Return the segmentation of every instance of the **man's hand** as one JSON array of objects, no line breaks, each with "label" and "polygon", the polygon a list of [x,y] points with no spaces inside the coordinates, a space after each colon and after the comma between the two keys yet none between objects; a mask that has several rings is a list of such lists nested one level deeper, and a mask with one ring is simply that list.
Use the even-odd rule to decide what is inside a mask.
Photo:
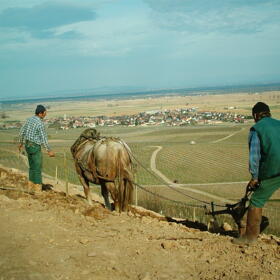
[{"label": "man's hand", "polygon": [[259,184],[259,181],[257,179],[253,179],[253,177],[249,182],[247,186],[247,191],[251,190],[254,191],[258,188]]},{"label": "man's hand", "polygon": [[21,142],[18,146],[19,153],[21,153],[23,146],[23,144]]},{"label": "man's hand", "polygon": [[53,151],[47,151],[49,157],[55,157],[55,155]]}]

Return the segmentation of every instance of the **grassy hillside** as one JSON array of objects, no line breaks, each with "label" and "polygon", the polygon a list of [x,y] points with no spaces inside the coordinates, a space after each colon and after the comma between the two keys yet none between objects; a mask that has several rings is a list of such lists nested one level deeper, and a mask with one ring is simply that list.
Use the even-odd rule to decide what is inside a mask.
[{"label": "grassy hillside", "polygon": [[[98,129],[102,135],[120,137],[127,142],[133,153],[136,172],[135,181],[156,195],[154,195],[137,188],[137,204],[171,216],[186,217],[206,223],[210,218],[204,215],[205,209],[189,207],[185,204],[201,206],[203,203],[194,200],[189,197],[210,202],[214,200],[206,195],[195,194],[184,189],[179,193],[167,187],[165,183],[151,171],[151,157],[158,145],[162,147],[156,158],[156,166],[159,171],[173,181],[190,186],[200,191],[237,201],[244,195],[245,184],[241,182],[249,180],[249,176],[247,164],[248,160],[248,150],[247,137],[249,125],[221,125],[219,126],[173,127],[114,127]],[[69,149],[72,144],[81,133],[82,129],[59,131],[48,129],[49,139],[56,154],[56,158],[49,158],[44,152],[43,165],[43,172],[59,179],[80,185]],[[18,156],[16,138],[19,130],[0,130],[0,163],[6,166],[27,171],[26,161]],[[265,212],[272,220],[269,232],[279,233],[277,222],[279,211],[280,192],[278,190],[267,205]],[[233,222],[229,216],[220,216],[221,221]],[[99,187],[93,189],[99,192]],[[214,199],[217,204],[221,202]]]},{"label": "grassy hillside", "polygon": [[[156,160],[156,168],[172,180],[176,180],[180,183],[211,183],[220,182],[243,181],[248,179],[247,163],[248,159],[247,142],[248,127],[243,125],[229,125],[227,126],[203,126],[179,128],[177,127],[117,127],[103,128],[97,129],[103,136],[115,136],[120,137],[128,143],[133,153],[137,169],[137,173],[136,178],[138,183],[146,185],[159,185],[163,183],[151,174],[150,163],[151,156],[157,145],[163,148],[158,154]],[[49,140],[52,147],[56,154],[56,158],[49,158],[44,155],[44,172],[53,176],[58,172],[58,176],[65,180],[65,166],[67,170],[68,181],[78,183],[73,165],[73,161],[70,152],[70,147],[80,134],[83,129],[74,129],[66,131],[49,129]],[[19,130],[4,130],[0,131],[2,155],[0,162],[13,166],[21,167],[20,162],[14,163],[14,159],[17,152],[15,140]],[[20,168],[25,170],[27,166]],[[11,151],[10,160],[8,159]]]}]

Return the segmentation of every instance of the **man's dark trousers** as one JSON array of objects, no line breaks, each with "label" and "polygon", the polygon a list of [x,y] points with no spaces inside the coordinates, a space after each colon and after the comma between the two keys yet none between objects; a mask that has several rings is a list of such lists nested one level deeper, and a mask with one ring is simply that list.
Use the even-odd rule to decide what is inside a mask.
[{"label": "man's dark trousers", "polygon": [[41,173],[42,167],[42,159],[41,146],[33,142],[29,141],[27,141],[25,145],[25,148],[28,156],[29,166],[29,181],[30,181],[36,184],[42,184],[42,171]]}]

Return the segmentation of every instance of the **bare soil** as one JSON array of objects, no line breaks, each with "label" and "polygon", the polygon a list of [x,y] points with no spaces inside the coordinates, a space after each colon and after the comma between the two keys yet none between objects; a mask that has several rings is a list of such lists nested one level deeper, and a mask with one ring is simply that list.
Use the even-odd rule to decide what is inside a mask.
[{"label": "bare soil", "polygon": [[[57,186],[55,191],[44,192],[36,194],[28,192],[26,176],[14,170],[0,168],[0,205],[0,280],[74,279],[95,279],[137,279],[141,280],[158,279],[254,279],[280,280],[280,254],[279,239],[274,236],[262,235],[257,243],[249,247],[245,246],[238,246],[231,243],[232,237],[224,235],[215,234],[188,227],[183,223],[173,221],[169,222],[165,218],[144,209],[133,207],[131,212],[120,214],[106,210],[98,197],[92,207],[88,206],[82,196],[77,193],[66,196]],[[20,189],[25,191],[14,191]]]}]

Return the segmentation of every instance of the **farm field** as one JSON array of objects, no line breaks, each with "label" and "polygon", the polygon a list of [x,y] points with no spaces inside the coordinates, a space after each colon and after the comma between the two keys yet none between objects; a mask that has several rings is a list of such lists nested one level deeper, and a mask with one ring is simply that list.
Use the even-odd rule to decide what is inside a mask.
[{"label": "farm field", "polygon": [[[122,138],[130,147],[134,156],[135,182],[159,197],[137,188],[137,204],[171,216],[182,216],[187,215],[196,219],[201,212],[200,220],[205,218],[199,207],[204,204],[193,199],[209,202],[213,201],[218,204],[224,204],[218,199],[214,199],[211,195],[233,201],[237,201],[243,196],[246,183],[250,178],[248,170],[248,147],[247,140],[249,127],[254,123],[250,121],[244,124],[227,123],[218,125],[205,125],[181,127],[150,126],[144,127],[98,127],[97,129],[102,136],[112,136]],[[48,129],[49,141],[56,154],[56,158],[49,158],[44,152],[43,165],[44,174],[72,184],[80,185],[70,152],[70,147],[84,129],[59,130]],[[179,103],[183,104],[183,100],[192,98],[193,103],[204,108],[220,110],[227,104],[235,104],[239,111],[250,113],[251,105],[256,102],[258,97],[263,101],[273,103],[272,107],[277,115],[280,109],[275,93],[257,95],[250,95],[246,94],[228,95],[223,100],[221,96],[211,96],[211,100],[205,96],[189,97],[171,97],[160,99],[177,108]],[[7,130],[0,130],[0,164],[27,172],[27,166],[26,159],[18,154],[16,142],[18,133],[17,128]],[[162,147],[155,159],[156,169],[171,181],[180,184],[180,193],[167,187],[165,182],[151,170],[151,156],[158,147]],[[277,191],[266,206],[270,216],[278,215],[280,198],[280,191]],[[31,104],[25,104],[24,110],[13,114],[13,118],[24,120],[35,105]],[[136,112],[145,108],[138,106],[137,101],[144,105],[143,101],[129,100],[118,105],[134,102]],[[206,193],[204,195],[185,190],[184,186]],[[197,206],[195,216],[192,207],[187,207],[183,204],[191,204]],[[56,105],[52,103],[48,117],[51,117]],[[155,110],[155,99],[148,100]],[[100,193],[99,187],[93,187],[92,191]],[[273,225],[273,233],[278,230]],[[65,108],[70,105],[66,101]],[[213,102],[217,102],[215,109]],[[60,114],[65,113],[61,109]]]},{"label": "farm field", "polygon": [[[161,185],[162,181],[151,173],[150,166],[151,155],[158,145],[163,148],[158,154],[156,160],[157,169],[159,170],[169,178],[176,181],[181,184],[189,184],[222,183],[248,181],[249,175],[247,168],[248,155],[247,146],[247,136],[249,125],[244,125],[234,125],[189,127],[181,128],[173,127],[139,128],[133,127],[101,128],[97,130],[102,134],[100,135],[120,137],[129,144],[132,150],[137,168],[136,179],[139,184],[148,185]],[[73,163],[69,148],[83,129],[73,129],[66,132],[48,129],[50,143],[56,153],[56,157],[52,158],[44,157],[44,172],[52,176],[56,175],[54,166],[58,166],[58,171],[64,170],[65,163],[67,167],[67,173],[71,175],[70,181],[74,183],[75,173],[73,167]],[[0,132],[1,142],[0,149],[5,157],[1,157],[1,162],[5,158],[5,162],[12,167],[14,158],[18,156],[15,142],[19,130],[3,130]],[[7,156],[11,151],[11,163],[8,162]],[[191,144],[192,140],[196,144]],[[64,160],[66,154],[66,164]]]},{"label": "farm field", "polygon": [[[181,184],[186,184],[191,187],[206,190],[210,193],[231,199],[238,199],[244,194],[241,186],[245,183],[230,185],[231,182],[245,182],[249,180],[249,176],[247,164],[248,160],[247,141],[247,136],[249,125],[235,125],[188,127],[183,128],[171,127],[142,128],[132,127],[101,128],[97,130],[104,136],[113,136],[120,137],[127,142],[133,153],[136,172],[135,180],[138,184],[146,186],[159,185],[163,185],[163,181],[151,171],[150,162],[152,154],[158,146],[162,147],[156,158],[156,168],[171,180]],[[56,158],[49,158],[44,153],[43,172],[49,175],[75,184],[79,184],[79,182],[74,169],[72,157],[70,153],[70,147],[77,137],[81,133],[82,129],[75,129],[67,131],[56,131],[53,129],[48,129],[50,143],[56,153]],[[0,140],[1,138],[0,150],[1,158],[0,163],[6,166],[20,169],[26,171],[27,167],[21,157],[19,158],[15,141],[19,130],[13,130],[4,130],[0,131]],[[220,183],[228,183],[222,187]],[[217,187],[214,187],[214,183],[218,183]],[[196,144],[191,144],[192,140]]]},{"label": "farm field", "polygon": [[[247,163],[247,134],[247,126],[239,125],[240,126],[195,127],[197,128],[188,127],[184,128],[168,127],[146,128],[126,128],[98,129],[101,135],[120,137],[129,144],[132,150],[138,170],[136,176],[138,183],[146,185],[161,185],[160,181],[148,172],[150,168],[150,159],[155,147],[159,146],[163,147],[157,157],[156,162],[157,168],[171,180],[176,180],[181,184],[227,182],[248,180]],[[63,170],[66,164],[69,175],[73,172],[72,158],[70,154],[70,147],[82,130],[58,131],[48,129],[50,143],[56,154],[55,158],[44,157],[44,171],[54,177],[55,171],[54,166],[58,166],[58,170]],[[10,156],[17,156],[16,144],[14,143],[19,130],[0,131],[1,143],[0,147],[3,153],[12,152]],[[233,134],[233,135],[240,134],[231,142],[229,137],[221,142],[214,143],[218,140]],[[195,141],[195,145],[190,144],[190,141]],[[200,170],[204,170],[203,177]],[[66,162],[65,164],[64,160],[66,154]]]},{"label": "farm field", "polygon": [[[232,112],[233,110],[228,108],[235,108],[234,112],[244,114],[251,114],[252,105],[259,101],[266,102],[270,105],[275,117],[280,117],[280,91],[267,91],[269,92],[251,93],[245,92],[241,93],[219,94],[201,94],[190,96],[177,95],[170,92],[169,96],[153,96],[142,98],[137,98],[133,97],[125,99],[108,99],[100,100],[91,99],[68,101],[51,101],[46,103],[49,106],[48,113],[49,118],[66,115],[77,116],[97,116],[99,115],[114,116],[126,114],[128,115],[151,110],[160,110],[195,107],[202,111]],[[22,120],[30,116],[30,112],[33,112],[35,104],[25,102],[16,104],[8,104],[4,108],[9,120]]]}]

